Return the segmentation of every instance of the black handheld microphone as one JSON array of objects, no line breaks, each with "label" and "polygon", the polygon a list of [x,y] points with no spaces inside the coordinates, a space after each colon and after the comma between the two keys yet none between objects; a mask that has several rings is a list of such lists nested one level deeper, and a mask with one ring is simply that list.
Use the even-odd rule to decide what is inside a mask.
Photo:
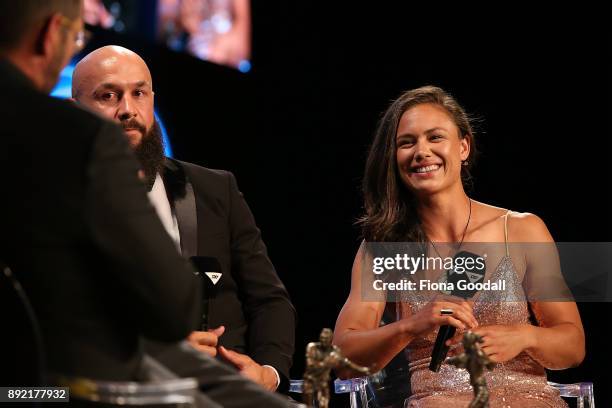
[{"label": "black handheld microphone", "polygon": [[202,290],[202,314],[200,324],[200,331],[207,331],[209,327],[209,322],[210,302],[216,295],[216,284],[222,276],[221,266],[217,259],[213,257],[197,256],[192,256],[190,259],[196,270],[200,278]]},{"label": "black handheld microphone", "polygon": [[[478,292],[474,289],[470,290],[462,290],[457,287],[457,283],[461,280],[468,282],[475,283],[483,282],[486,268],[483,258],[473,253],[466,251],[461,251],[454,256],[453,263],[454,268],[446,272],[447,276],[447,282],[453,283],[453,291],[449,294],[467,299],[474,296]],[[430,371],[439,372],[442,363],[446,358],[449,348],[445,343],[455,335],[456,327],[449,325],[442,325],[439,329],[431,356],[431,361],[429,367]],[[466,263],[472,265],[470,268],[466,267]],[[464,259],[461,261],[457,260]]]}]

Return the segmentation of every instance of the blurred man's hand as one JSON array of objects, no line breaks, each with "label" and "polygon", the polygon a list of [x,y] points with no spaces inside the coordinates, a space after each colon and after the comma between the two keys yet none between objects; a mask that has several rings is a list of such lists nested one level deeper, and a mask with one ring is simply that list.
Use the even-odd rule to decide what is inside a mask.
[{"label": "blurred man's hand", "polygon": [[217,356],[217,350],[218,338],[223,334],[225,330],[225,326],[219,326],[219,327],[205,332],[203,331],[195,331],[190,334],[188,338],[189,343],[196,349],[213,357]]}]

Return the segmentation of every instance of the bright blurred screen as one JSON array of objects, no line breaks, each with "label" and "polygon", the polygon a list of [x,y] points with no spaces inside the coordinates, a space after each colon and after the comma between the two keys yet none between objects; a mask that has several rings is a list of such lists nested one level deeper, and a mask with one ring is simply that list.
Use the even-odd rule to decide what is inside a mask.
[{"label": "bright blurred screen", "polygon": [[250,71],[251,41],[251,17],[249,0],[151,0],[147,1],[129,0],[84,0],[84,19],[87,24],[127,34],[141,34],[145,32],[153,32],[156,40],[178,52],[185,52],[204,60],[236,68],[243,72]]}]

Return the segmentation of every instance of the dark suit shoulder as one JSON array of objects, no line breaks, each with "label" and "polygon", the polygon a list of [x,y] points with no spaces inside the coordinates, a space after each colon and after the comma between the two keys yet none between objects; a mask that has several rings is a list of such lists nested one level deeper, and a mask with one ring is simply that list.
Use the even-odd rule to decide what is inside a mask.
[{"label": "dark suit shoulder", "polygon": [[[46,103],[41,103],[39,106],[47,111],[47,116],[55,125],[60,126],[64,129],[64,133],[78,133],[80,137],[85,134],[94,135],[98,134],[103,127],[110,125],[110,122],[100,116],[73,102],[66,100],[55,98],[46,98]],[[66,126],[69,122],[70,126]]]},{"label": "dark suit shoulder", "polygon": [[212,181],[224,182],[227,183],[229,178],[233,177],[233,175],[230,171],[219,169],[214,169],[205,167],[192,163],[174,159],[173,160],[181,165],[190,175],[194,175],[198,177],[206,178]]},{"label": "dark suit shoulder", "polygon": [[182,168],[192,184],[197,197],[198,196],[219,199],[226,203],[230,199],[231,191],[237,188],[235,178],[231,172],[224,170],[208,168],[191,163],[172,159],[169,160]]},{"label": "dark suit shoulder", "polygon": [[[4,126],[3,133],[7,135],[20,135],[24,133],[23,124],[27,122],[28,126],[26,133],[29,135],[46,134],[55,138],[38,138],[41,147],[46,145],[50,148],[64,146],[77,146],[91,143],[93,137],[99,134],[104,127],[110,126],[110,122],[70,101],[48,96],[33,89],[25,88],[18,89],[14,88],[8,88],[5,101],[0,103],[2,110],[0,116],[3,120]],[[58,144],[57,138],[61,137],[62,142]],[[23,140],[23,143],[30,143],[30,141]]]},{"label": "dark suit shoulder", "polygon": [[[105,146],[125,142],[125,149],[129,148],[118,126],[112,123],[70,101],[51,97],[29,86],[23,76],[9,67],[7,77],[0,79],[0,89],[3,98],[0,98],[0,121],[4,124],[0,130],[0,160],[3,169],[23,168],[23,178],[35,182],[36,188],[30,187],[33,193],[51,193],[52,189],[76,191],[84,188],[91,157],[98,146]],[[62,183],[43,183],[40,175],[47,175],[52,168],[55,179],[62,180]],[[7,70],[7,65],[0,63],[0,73]],[[9,182],[0,177],[4,185]]]}]

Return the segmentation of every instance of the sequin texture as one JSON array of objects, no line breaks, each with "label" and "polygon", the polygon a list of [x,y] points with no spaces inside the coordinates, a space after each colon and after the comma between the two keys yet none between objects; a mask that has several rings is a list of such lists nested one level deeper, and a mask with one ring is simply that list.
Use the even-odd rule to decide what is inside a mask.
[{"label": "sequin texture", "polygon": [[[473,396],[467,371],[444,363],[439,372],[435,373],[428,368],[437,332],[436,330],[425,337],[412,341],[406,349],[411,377],[412,394],[406,401],[406,408],[428,408],[468,406]],[[523,351],[512,360],[497,364],[493,370],[486,373],[487,386],[490,392],[490,408],[544,407],[553,408],[568,407],[560,397],[558,391],[547,384],[545,368]],[[491,280],[504,279],[506,283],[505,299],[493,298],[490,292],[480,292],[474,298],[474,315],[481,326],[488,325],[530,324],[529,313],[525,295],[511,258],[506,254],[501,259],[497,267],[489,278]],[[429,295],[420,292],[406,291],[402,295],[402,302],[398,304],[398,317],[417,312],[427,304],[433,294]],[[459,344],[451,347],[448,357],[463,353],[463,346]]]}]

